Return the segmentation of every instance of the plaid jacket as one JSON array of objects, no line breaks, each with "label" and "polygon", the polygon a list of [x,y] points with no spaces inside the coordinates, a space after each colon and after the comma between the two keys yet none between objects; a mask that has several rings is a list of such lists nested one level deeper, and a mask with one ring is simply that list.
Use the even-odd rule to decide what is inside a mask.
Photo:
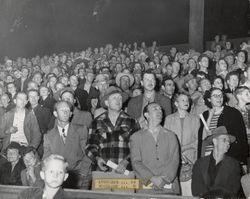
[{"label": "plaid jacket", "polygon": [[108,116],[108,112],[107,111],[101,115],[94,120],[92,124],[92,128],[90,131],[89,141],[86,148],[86,153],[94,163],[97,156],[102,158],[106,161],[110,160],[117,164],[123,160],[128,158],[130,154],[129,143],[130,136],[139,129],[139,124],[133,119],[128,116],[125,112],[121,111],[119,116],[117,119],[115,127],[111,122]]}]

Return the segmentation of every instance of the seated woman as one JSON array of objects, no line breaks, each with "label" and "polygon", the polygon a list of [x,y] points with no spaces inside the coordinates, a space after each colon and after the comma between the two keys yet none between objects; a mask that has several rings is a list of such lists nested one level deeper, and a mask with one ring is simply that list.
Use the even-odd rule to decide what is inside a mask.
[{"label": "seated woman", "polygon": [[21,172],[25,167],[20,154],[21,148],[20,144],[19,144],[15,142],[11,142],[7,148],[7,158],[8,162],[4,163],[0,168],[0,184],[7,185],[22,185],[21,178]]},{"label": "seated woman", "polygon": [[22,170],[21,173],[21,177],[22,185],[26,186],[41,187],[43,186],[43,182],[40,176],[41,166],[40,161],[37,154],[35,149],[32,147],[25,147],[22,154],[24,165],[25,163],[26,169]]}]

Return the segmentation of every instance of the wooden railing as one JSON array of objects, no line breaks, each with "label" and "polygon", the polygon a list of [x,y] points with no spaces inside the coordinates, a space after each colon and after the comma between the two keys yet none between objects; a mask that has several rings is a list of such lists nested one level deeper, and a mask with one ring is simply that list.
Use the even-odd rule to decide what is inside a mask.
[{"label": "wooden railing", "polygon": [[[69,199],[181,199],[196,198],[194,197],[185,197],[169,195],[156,195],[140,194],[120,193],[107,192],[91,191],[79,190],[65,189],[66,193],[66,198]],[[27,188],[28,187],[20,186],[10,186],[0,185],[0,199],[17,199],[20,192]]]}]

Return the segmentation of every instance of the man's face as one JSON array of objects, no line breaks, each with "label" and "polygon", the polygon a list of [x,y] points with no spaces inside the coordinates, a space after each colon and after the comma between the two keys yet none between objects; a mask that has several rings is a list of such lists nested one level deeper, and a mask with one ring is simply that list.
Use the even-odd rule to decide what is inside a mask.
[{"label": "man's face", "polygon": [[231,75],[229,79],[227,81],[228,86],[232,89],[234,89],[238,86],[239,82],[239,79],[237,75]]},{"label": "man's face", "polygon": [[122,90],[128,90],[130,86],[130,80],[128,76],[122,76],[120,79],[120,86]]},{"label": "man's face", "polygon": [[222,90],[224,86],[223,85],[222,80],[219,78],[218,78],[214,80],[213,87],[218,88]]},{"label": "man's face", "polygon": [[218,151],[219,151],[224,154],[229,150],[230,146],[230,139],[228,135],[222,135],[218,136],[217,138],[215,138],[217,142]]},{"label": "man's face", "polygon": [[203,67],[208,68],[209,64],[209,61],[207,57],[203,57],[200,62],[200,65]]},{"label": "man's face", "polygon": [[245,61],[245,53],[241,52],[239,52],[237,57],[239,61],[244,63]]},{"label": "man's face", "polygon": [[190,90],[194,90],[193,91],[197,89],[198,86],[197,81],[195,78],[192,79],[187,82],[187,86]]},{"label": "man's face", "polygon": [[22,72],[22,76],[23,78],[27,78],[29,73],[28,69],[27,68],[23,68],[21,72]]},{"label": "man's face", "polygon": [[36,106],[37,105],[39,100],[39,96],[37,92],[33,91],[30,91],[28,94],[28,98],[30,103],[32,106]]},{"label": "man's face", "polygon": [[172,65],[173,74],[178,74],[180,71],[180,64],[177,62],[173,62]]},{"label": "man's face", "polygon": [[232,55],[228,55],[230,56],[226,56],[225,59],[228,65],[230,66],[234,64],[234,56]]},{"label": "man's face", "polygon": [[7,158],[8,162],[12,162],[10,163],[14,162],[13,163],[18,161],[19,160],[21,156],[20,157],[19,150],[17,149],[11,149],[11,148],[7,150]]},{"label": "man's face", "polygon": [[152,103],[154,104],[149,105],[148,110],[148,120],[154,121],[155,122],[159,124],[161,123],[163,116],[162,109],[158,104]]},{"label": "man's face", "polygon": [[79,82],[78,81],[77,77],[75,76],[71,76],[70,79],[70,86],[77,87]]},{"label": "man's face", "polygon": [[93,82],[95,77],[93,73],[87,73],[86,75],[86,79],[87,81],[92,83]]},{"label": "man's face", "polygon": [[166,94],[172,96],[174,93],[175,89],[175,85],[173,81],[171,80],[166,80],[165,83],[164,90]]},{"label": "man's face", "polygon": [[73,97],[72,93],[68,92],[64,92],[62,96],[61,97],[62,100],[65,101],[69,102],[70,103],[73,105],[74,105],[74,100],[75,102],[74,95]]},{"label": "man's face", "polygon": [[10,101],[10,100],[7,94],[5,94],[1,96],[1,102],[5,107],[8,106],[8,105]]},{"label": "man's face", "polygon": [[49,85],[52,89],[54,87],[57,81],[56,77],[50,77],[49,80]]},{"label": "man's face", "polygon": [[243,91],[242,92],[239,96],[239,99],[244,102],[246,103],[250,103],[250,91],[247,89],[246,89]]},{"label": "man's face", "polygon": [[71,116],[72,113],[69,106],[66,102],[63,102],[59,104],[56,111],[54,111],[54,115],[56,116],[59,121],[65,122],[69,122],[69,120]]},{"label": "man's face", "polygon": [[18,95],[17,93],[16,102],[16,107],[20,108],[24,108],[26,105],[28,101],[27,99],[27,95],[23,93],[19,93]]},{"label": "man's face", "polygon": [[115,93],[111,95],[110,95],[107,100],[106,103],[109,109],[116,111],[120,111],[122,107],[122,97],[120,93]]},{"label": "man's face", "polygon": [[180,95],[177,100],[176,103],[177,108],[180,110],[188,110],[189,106],[189,100],[187,96],[185,95]]},{"label": "man's face", "polygon": [[49,94],[49,89],[45,87],[41,87],[40,90],[40,96],[47,97]]},{"label": "man's face", "polygon": [[34,75],[32,79],[34,81],[39,85],[41,85],[42,81],[42,76],[41,75],[37,73],[37,74]]},{"label": "man's face", "polygon": [[145,73],[143,77],[143,86],[145,90],[149,91],[153,91],[155,87],[156,83],[156,82],[155,78],[153,74],[149,74]]},{"label": "man's face", "polygon": [[208,79],[205,79],[201,80],[200,84],[200,88],[203,93],[205,93],[205,91],[207,91],[211,89],[211,84],[209,80]]},{"label": "man's face", "polygon": [[24,155],[23,160],[26,167],[26,168],[33,167],[34,167],[36,163],[36,159],[35,155],[33,151],[30,152]]},{"label": "man's face", "polygon": [[41,171],[41,176],[45,183],[45,185],[51,188],[56,188],[60,187],[67,178],[68,176],[65,171],[64,165],[62,161],[58,160],[50,160],[47,164],[45,170],[46,171]]}]

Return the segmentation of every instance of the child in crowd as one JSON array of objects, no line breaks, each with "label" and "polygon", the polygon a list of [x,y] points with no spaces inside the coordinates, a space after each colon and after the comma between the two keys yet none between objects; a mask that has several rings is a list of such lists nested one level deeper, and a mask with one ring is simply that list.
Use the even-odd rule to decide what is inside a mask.
[{"label": "child in crowd", "polygon": [[19,197],[17,198],[22,199],[35,199],[39,198],[48,199],[61,199],[65,198],[64,194],[64,190],[62,189],[62,185],[64,181],[68,178],[68,175],[67,170],[68,164],[62,156],[53,154],[43,160],[42,165],[42,169],[40,173],[41,178],[44,180],[44,187],[30,188],[27,189],[20,193]]}]

